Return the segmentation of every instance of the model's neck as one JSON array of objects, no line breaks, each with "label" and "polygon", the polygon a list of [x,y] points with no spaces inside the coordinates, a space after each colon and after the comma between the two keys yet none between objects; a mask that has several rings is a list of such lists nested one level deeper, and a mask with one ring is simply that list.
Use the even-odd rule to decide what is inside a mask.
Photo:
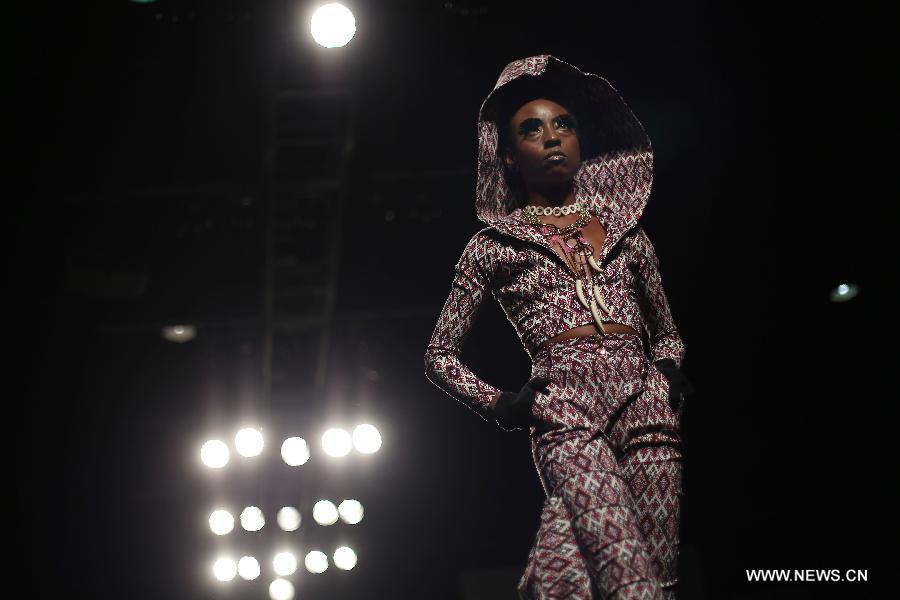
[{"label": "model's neck", "polygon": [[526,191],[526,205],[547,206],[561,206],[572,204],[576,201],[576,197],[574,187],[571,180],[562,185],[542,187],[540,186],[533,186]]}]

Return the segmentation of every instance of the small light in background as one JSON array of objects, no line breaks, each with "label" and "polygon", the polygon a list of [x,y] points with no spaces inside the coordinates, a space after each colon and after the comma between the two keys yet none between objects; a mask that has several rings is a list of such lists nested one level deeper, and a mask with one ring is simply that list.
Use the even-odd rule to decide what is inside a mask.
[{"label": "small light in background", "polygon": [[281,508],[277,514],[277,523],[282,530],[287,532],[296,531],[299,527],[301,523],[301,516],[298,510],[293,507],[288,506]]},{"label": "small light in background", "polygon": [[833,302],[845,302],[857,296],[860,290],[856,284],[848,283],[841,283],[830,292],[830,300]]},{"label": "small light in background", "polygon": [[292,552],[286,551],[277,553],[273,560],[273,568],[277,575],[284,577],[291,575],[297,570],[297,558]]},{"label": "small light in background", "polygon": [[179,343],[183,343],[191,340],[196,337],[196,328],[191,325],[174,325],[172,326],[167,326],[162,328],[162,337],[168,341]]},{"label": "small light in background", "polygon": [[212,532],[217,535],[225,535],[231,532],[234,527],[234,518],[232,514],[226,510],[222,509],[219,509],[210,514],[209,521],[209,525]]},{"label": "small light in background", "polygon": [[345,5],[335,2],[321,6],[315,10],[310,20],[310,32],[314,40],[320,45],[327,48],[344,47],[353,37],[356,31],[355,19],[353,14]]},{"label": "small light in background", "polygon": [[343,546],[340,547],[334,552],[333,559],[335,566],[343,570],[350,570],[357,564],[357,557],[355,552],[349,547]]},{"label": "small light in background", "polygon": [[269,593],[271,600],[293,600],[295,591],[293,584],[288,580],[279,578],[274,580],[269,587]]},{"label": "small light in background", "polygon": [[220,440],[215,439],[206,441],[201,448],[201,460],[207,467],[217,469],[224,467],[229,462],[230,453],[227,445]]},{"label": "small light in background", "polygon": [[255,532],[263,528],[265,524],[265,520],[262,512],[258,507],[252,506],[248,506],[241,513],[240,518],[241,526],[247,531]]},{"label": "small light in background", "polygon": [[377,428],[370,424],[360,424],[354,430],[352,435],[353,443],[359,453],[368,454],[375,453],[380,449],[382,442],[380,434]]},{"label": "small light in background", "polygon": [[261,453],[264,446],[263,437],[259,429],[248,427],[238,431],[235,437],[235,448],[240,455],[248,458],[257,456]]},{"label": "small light in background", "polygon": [[261,572],[259,563],[253,556],[244,556],[238,561],[237,570],[241,578],[248,581],[257,579]]},{"label": "small light in background", "polygon": [[305,439],[301,437],[292,437],[285,440],[281,447],[281,455],[286,464],[290,466],[299,466],[304,464],[309,460],[310,456],[309,447]]},{"label": "small light in background", "polygon": [[326,431],[322,437],[322,447],[326,454],[335,457],[342,457],[347,455],[351,451],[353,442],[351,436],[345,429],[339,428],[333,428]]},{"label": "small light in background", "polygon": [[220,581],[225,582],[233,580],[237,572],[237,564],[231,557],[221,557],[216,560],[213,566],[213,573],[216,579]]},{"label": "small light in background", "polygon": [[338,519],[338,511],[334,504],[328,500],[321,500],[316,502],[313,508],[313,519],[320,525],[326,526],[334,524]]},{"label": "small light in background", "polygon": [[363,519],[363,507],[359,501],[351,499],[346,499],[339,504],[338,511],[341,519],[348,524],[357,524]]},{"label": "small light in background", "polygon": [[327,570],[328,566],[328,560],[327,555],[320,551],[315,550],[308,553],[305,558],[305,566],[310,573],[321,573]]}]

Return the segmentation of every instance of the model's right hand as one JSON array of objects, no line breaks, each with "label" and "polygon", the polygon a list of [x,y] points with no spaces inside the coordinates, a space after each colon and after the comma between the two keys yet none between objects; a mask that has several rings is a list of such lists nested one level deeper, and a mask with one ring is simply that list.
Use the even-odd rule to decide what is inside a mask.
[{"label": "model's right hand", "polygon": [[526,428],[538,424],[538,420],[532,415],[531,408],[536,396],[537,391],[548,393],[547,385],[552,381],[545,377],[535,377],[528,381],[519,392],[502,392],[493,409],[497,417],[498,425],[506,431],[513,431]]}]

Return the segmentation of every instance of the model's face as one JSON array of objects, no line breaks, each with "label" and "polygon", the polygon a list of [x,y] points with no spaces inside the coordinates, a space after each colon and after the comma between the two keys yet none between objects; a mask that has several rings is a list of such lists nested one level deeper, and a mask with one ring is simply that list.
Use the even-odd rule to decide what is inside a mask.
[{"label": "model's face", "polygon": [[[563,106],[551,100],[540,98],[525,103],[514,113],[508,124],[510,136],[506,143],[508,148],[503,152],[503,160],[507,168],[516,168],[526,186],[535,187],[564,183],[574,177],[581,163],[581,151],[580,142],[576,132],[578,124],[573,115]],[[561,153],[565,156],[547,157],[552,153]]]}]

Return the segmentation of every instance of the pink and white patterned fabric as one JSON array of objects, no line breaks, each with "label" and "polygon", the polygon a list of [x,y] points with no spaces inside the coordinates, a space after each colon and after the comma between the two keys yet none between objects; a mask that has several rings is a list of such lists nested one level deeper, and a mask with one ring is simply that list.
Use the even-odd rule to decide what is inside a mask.
[{"label": "pink and white patterned fabric", "polygon": [[[499,303],[532,361],[534,374],[545,373],[556,385],[534,405],[544,424],[530,431],[535,465],[547,496],[539,532],[518,590],[522,598],[674,598],[681,454],[679,431],[683,399],[675,407],[669,405],[667,379],[651,363],[667,357],[681,367],[685,351],[664,291],[654,246],[639,223],[652,187],[652,148],[643,127],[609,82],[547,54],[511,62],[479,110],[476,214],[486,226],[471,237],[454,268],[453,283],[425,352],[425,376],[436,386],[487,421],[497,423],[489,404],[501,390],[480,378],[460,360],[461,347],[488,292]],[[611,311],[604,320],[629,325],[641,335],[609,333],[570,339],[548,345],[547,340],[573,327],[593,323],[592,314],[577,301],[574,276],[539,230],[523,219],[520,201],[509,185],[498,151],[497,105],[500,94],[514,93],[516,82],[529,77],[543,77],[550,89],[565,85],[574,103],[573,113],[590,133],[575,180],[575,195],[601,223],[608,234],[596,258],[602,269],[592,275]]]}]

